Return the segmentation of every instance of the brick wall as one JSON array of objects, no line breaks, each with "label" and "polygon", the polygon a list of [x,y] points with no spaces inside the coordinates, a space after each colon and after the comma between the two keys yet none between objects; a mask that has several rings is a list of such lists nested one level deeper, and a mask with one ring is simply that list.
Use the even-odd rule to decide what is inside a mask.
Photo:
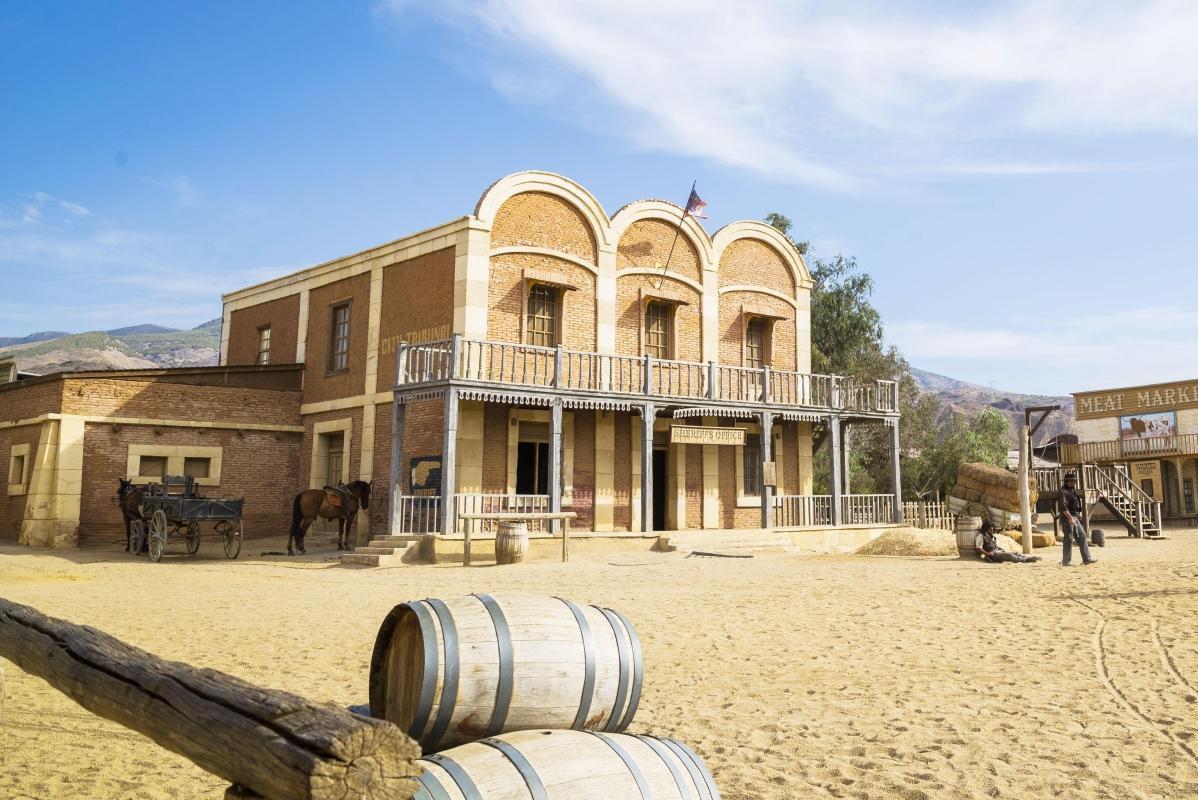
[{"label": "brick wall", "polygon": [[590,263],[596,263],[596,249],[591,227],[581,213],[565,200],[546,193],[530,192],[515,195],[504,202],[496,214],[492,230],[491,242],[493,248],[512,246],[542,247],[562,251],[579,257]]},{"label": "brick wall", "polygon": [[611,412],[615,414],[614,431],[615,448],[614,461],[613,525],[616,530],[629,530],[631,525],[631,506],[632,458],[640,458],[639,453],[633,453],[631,445],[631,425],[640,424],[640,420],[628,412]]},{"label": "brick wall", "polygon": [[745,238],[732,241],[721,254],[719,265],[720,285],[747,284],[767,287],[790,297],[795,297],[796,289],[793,277],[781,255],[771,246],[755,239]]},{"label": "brick wall", "polygon": [[[364,390],[366,352],[369,312],[370,273],[364,273],[311,290],[309,298],[309,313],[305,362],[304,401],[309,403],[362,394]],[[328,360],[331,334],[331,305],[346,300],[352,300],[348,359],[349,369],[341,372],[330,373]]]},{"label": "brick wall", "polygon": [[721,520],[721,528],[759,528],[761,523],[760,506],[737,508],[737,468],[736,459],[742,455],[739,447],[719,447],[720,469],[719,477]]},{"label": "brick wall", "polygon": [[678,225],[658,219],[643,219],[635,222],[626,229],[619,241],[617,252],[617,269],[638,268],[659,269],[668,263],[668,274],[678,274],[702,284],[702,270],[699,257],[689,237],[684,234],[676,237]]},{"label": "brick wall", "polygon": [[[236,431],[175,428],[156,429],[148,426],[126,425],[114,431],[110,424],[88,423],[85,427],[83,480],[79,540],[81,546],[125,544],[124,524],[116,500],[117,480],[125,474],[129,444],[222,447],[220,486],[202,486],[201,494],[213,497],[245,497],[244,530],[246,538],[286,535],[290,521],[292,497],[300,487],[293,482],[299,468],[300,436],[294,433],[270,433],[249,431],[240,436]],[[209,523],[202,523],[202,536],[209,541],[218,541]],[[181,541],[168,546],[169,552],[181,551]]]},{"label": "brick wall", "polygon": [[257,363],[258,349],[258,328],[269,324],[271,330],[271,342],[270,363],[281,364],[294,363],[296,359],[299,313],[299,293],[233,311],[230,316],[227,365],[248,365]]},{"label": "brick wall", "polygon": [[489,282],[488,339],[515,342],[523,341],[522,322],[527,312],[527,285],[524,279],[524,269],[532,269],[555,274],[576,289],[562,292],[563,302],[561,317],[563,321],[562,344],[568,348],[594,351],[596,339],[595,277],[593,273],[571,262],[545,255],[525,253],[512,253],[492,256]]},{"label": "brick wall", "polygon": [[507,477],[509,426],[509,406],[493,403],[484,403],[484,429],[482,483],[482,493],[507,493]]},{"label": "brick wall", "polygon": [[[641,301],[642,293],[654,294],[657,278],[644,275],[629,275],[617,278],[616,321],[616,352],[625,355],[642,355],[641,331],[643,324],[644,307]],[[702,360],[702,299],[700,294],[688,285],[668,277],[662,279],[662,288],[670,295],[675,295],[686,301],[687,305],[676,305],[674,312],[674,359],[698,362]]]},{"label": "brick wall", "polygon": [[450,247],[385,267],[383,277],[377,389],[382,392],[392,386],[395,376],[395,344],[402,338],[410,339],[413,334],[444,327],[446,339],[452,330],[453,318],[454,267],[455,249]]},{"label": "brick wall", "polygon": [[684,447],[686,451],[686,478],[685,483],[686,505],[686,527],[692,529],[698,529],[702,527],[703,484],[703,447],[699,445],[672,445],[672,447]]},{"label": "brick wall", "polygon": [[38,441],[42,425],[28,425],[15,428],[0,428],[0,541],[17,542],[26,504],[26,495],[7,496],[7,488],[10,478],[9,474],[11,450],[14,445],[28,444],[29,451],[26,457],[25,477],[25,486],[28,491],[32,469],[38,454]]},{"label": "brick wall", "polygon": [[401,468],[401,479],[405,494],[409,491],[409,481],[410,461],[413,457],[440,456],[442,452],[444,400],[419,401],[406,404],[404,444],[404,458]]},{"label": "brick wall", "polygon": [[571,523],[577,530],[594,530],[595,446],[595,414],[600,412],[582,409],[573,411],[573,505],[568,509],[578,514],[577,519]]},{"label": "brick wall", "polygon": [[153,380],[86,378],[68,378],[63,383],[62,413],[95,416],[108,416],[289,425],[299,425],[300,391],[255,389],[226,386],[200,385]]},{"label": "brick wall", "polygon": [[371,487],[371,502],[369,513],[373,535],[377,535],[378,531],[386,530],[389,522],[392,407],[390,403],[375,405],[375,423],[374,448]]},{"label": "brick wall", "polygon": [[44,413],[57,412],[61,410],[63,383],[61,379],[53,378],[46,380],[41,380],[0,385],[0,421],[10,421],[35,417]]}]

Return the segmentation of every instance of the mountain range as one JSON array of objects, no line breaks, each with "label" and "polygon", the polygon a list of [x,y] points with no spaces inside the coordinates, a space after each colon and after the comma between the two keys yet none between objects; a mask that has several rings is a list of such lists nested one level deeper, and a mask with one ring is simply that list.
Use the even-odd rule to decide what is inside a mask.
[{"label": "mountain range", "polygon": [[[38,332],[19,337],[0,337],[0,358],[14,356],[19,370],[39,374],[63,370],[68,371],[203,366],[214,365],[218,362],[221,319],[217,318],[190,329],[179,329],[153,324],[140,324],[116,329],[75,334],[59,331]],[[971,415],[992,407],[1011,421],[1013,434],[1023,422],[1023,411],[1026,406],[1060,404],[1063,410],[1052,415],[1036,439],[1039,443],[1052,435],[1072,432],[1073,398],[1025,394],[986,387],[912,367],[911,372],[920,389],[936,395],[940,402],[940,420],[955,412]]]}]

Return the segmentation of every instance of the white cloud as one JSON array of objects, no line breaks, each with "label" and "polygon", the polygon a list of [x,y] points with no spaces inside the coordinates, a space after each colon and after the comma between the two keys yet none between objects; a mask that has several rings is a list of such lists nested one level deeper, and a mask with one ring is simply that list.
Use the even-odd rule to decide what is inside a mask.
[{"label": "white cloud", "polygon": [[150,184],[170,191],[174,196],[176,202],[180,207],[191,208],[198,206],[202,201],[204,194],[194,186],[186,176],[181,174],[177,174],[163,178],[148,179]]},{"label": "white cloud", "polygon": [[[1198,4],[1186,0],[1035,2],[923,7],[880,2],[838,3],[700,0],[608,0],[602,3],[562,3],[551,0],[458,0],[438,6],[443,17],[481,38],[494,51],[488,63],[473,65],[515,101],[561,105],[573,99],[581,123],[625,135],[645,147],[702,156],[784,180],[847,189],[860,188],[896,171],[940,175],[1014,175],[1133,168],[1140,158],[1074,160],[1052,153],[1052,145],[1133,133],[1185,138],[1198,133]],[[413,13],[411,1],[389,3],[395,14]]]},{"label": "white cloud", "polygon": [[[89,216],[91,212],[84,206],[55,196],[45,192],[39,191],[28,195],[28,199],[21,207],[21,222],[27,224],[35,224],[43,221],[43,213],[45,209],[59,210],[65,213],[67,218],[79,218]],[[0,217],[0,227],[12,227],[12,221],[6,222]]]},{"label": "white cloud", "polygon": [[1193,355],[1198,349],[1198,311],[1177,307],[1147,307],[1110,314],[1010,319],[1008,328],[921,320],[904,320],[887,326],[887,336],[914,365],[966,380],[993,382],[1001,388],[1031,392],[1059,393],[1198,377],[1198,368]]}]

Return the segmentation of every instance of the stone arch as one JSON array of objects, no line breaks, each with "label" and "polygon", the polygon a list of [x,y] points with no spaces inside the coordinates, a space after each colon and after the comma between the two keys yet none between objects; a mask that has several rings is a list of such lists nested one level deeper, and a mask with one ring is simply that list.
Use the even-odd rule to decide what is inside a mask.
[{"label": "stone arch", "polygon": [[569,204],[589,226],[591,234],[598,248],[610,246],[613,240],[608,216],[597,199],[581,185],[560,175],[541,171],[526,171],[509,175],[495,182],[482,194],[475,208],[474,217],[488,227],[492,227],[500,210],[506,201],[518,194],[533,193],[555,196]]},{"label": "stone arch", "polygon": [[713,251],[713,262],[718,270],[726,250],[737,241],[748,239],[756,241],[771,249],[781,260],[790,274],[795,292],[802,289],[810,289],[813,284],[810,272],[801,256],[790,241],[780,231],[765,223],[753,221],[738,221],[721,228],[712,238]]}]

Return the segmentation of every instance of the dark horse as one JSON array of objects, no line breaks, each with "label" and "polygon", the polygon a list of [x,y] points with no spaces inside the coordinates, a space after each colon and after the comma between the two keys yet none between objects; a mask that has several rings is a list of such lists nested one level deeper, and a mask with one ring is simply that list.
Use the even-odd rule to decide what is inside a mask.
[{"label": "dark horse", "polygon": [[348,549],[349,534],[359,508],[367,509],[369,505],[370,483],[360,480],[355,480],[344,486],[304,490],[294,497],[292,520],[287,547],[287,555],[293,555],[293,540],[300,554],[305,554],[304,538],[308,529],[317,517],[338,520],[338,549]]},{"label": "dark horse", "polygon": [[119,507],[123,515],[126,534],[126,551],[130,550],[131,524],[132,520],[140,520],[144,522],[144,518],[141,512],[142,499],[145,493],[144,487],[136,487],[133,482],[122,478],[120,480],[117,494]]}]

